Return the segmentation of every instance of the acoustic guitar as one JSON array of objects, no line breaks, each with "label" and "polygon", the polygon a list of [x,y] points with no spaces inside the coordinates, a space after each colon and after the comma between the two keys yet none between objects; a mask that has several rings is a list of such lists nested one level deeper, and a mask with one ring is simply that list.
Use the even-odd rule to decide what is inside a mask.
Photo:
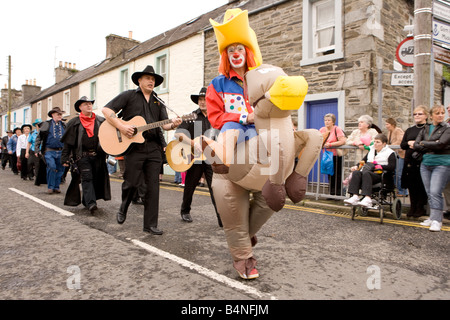
[{"label": "acoustic guitar", "polygon": [[[102,148],[107,154],[114,156],[120,156],[126,153],[133,143],[144,143],[145,139],[142,133],[148,130],[163,126],[172,122],[172,119],[169,119],[147,124],[144,118],[140,116],[136,116],[128,121],[118,119],[126,125],[130,125],[134,126],[134,134],[130,139],[124,135],[115,127],[105,120],[99,128],[99,141]],[[180,118],[184,121],[192,121],[196,119],[197,115],[193,113],[186,115],[184,115]]]},{"label": "acoustic guitar", "polygon": [[[195,161],[203,161],[207,159],[202,152],[198,153],[191,145],[181,142],[178,140],[173,140],[167,145],[166,150],[166,158],[169,165],[174,171],[181,172],[185,172],[193,165]],[[201,136],[194,139],[195,143],[199,143],[201,146]]]}]

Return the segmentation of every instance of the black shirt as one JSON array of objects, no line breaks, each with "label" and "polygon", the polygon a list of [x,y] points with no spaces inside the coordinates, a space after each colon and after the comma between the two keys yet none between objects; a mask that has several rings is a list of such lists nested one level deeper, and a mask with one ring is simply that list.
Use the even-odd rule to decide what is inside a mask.
[{"label": "black shirt", "polygon": [[[139,87],[137,89],[124,91],[113,99],[105,106],[117,113],[122,110],[122,116],[123,120],[128,121],[136,116],[141,116],[145,119],[147,123],[151,123],[169,119],[165,105],[156,100],[154,96],[156,93],[151,94],[149,103],[145,98],[144,95]],[[143,136],[148,140],[160,141],[161,128],[154,128],[143,133]]]},{"label": "black shirt", "polygon": [[201,135],[205,135],[209,138],[214,139],[218,132],[218,130],[212,128],[210,123],[208,119],[199,108],[191,113],[197,114],[196,121],[182,122],[177,129],[176,133],[183,133],[187,135],[191,140]]}]

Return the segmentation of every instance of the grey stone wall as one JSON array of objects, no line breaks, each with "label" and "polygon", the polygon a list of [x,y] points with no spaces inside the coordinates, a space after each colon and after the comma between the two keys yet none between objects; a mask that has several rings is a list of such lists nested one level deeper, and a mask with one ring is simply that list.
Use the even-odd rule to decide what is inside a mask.
[{"label": "grey stone wall", "polygon": [[[409,18],[413,16],[414,4],[409,0],[343,0],[344,58],[323,63],[299,67],[302,56],[302,1],[287,1],[279,6],[250,15],[250,25],[256,32],[264,63],[280,66],[290,75],[303,75],[309,82],[309,94],[345,90],[345,113],[346,131],[351,131],[357,124],[357,118],[362,114],[370,114],[377,123],[378,111],[378,69],[392,70],[397,46],[407,36],[403,31],[404,26],[410,24]],[[413,87],[390,86],[391,75],[385,74],[383,78],[383,121],[389,117],[397,119],[400,127],[405,129],[412,124],[411,112]],[[219,55],[213,29],[205,32],[205,86],[218,74]],[[435,91],[436,103],[440,102],[440,91],[441,67],[437,63],[435,74]]]}]

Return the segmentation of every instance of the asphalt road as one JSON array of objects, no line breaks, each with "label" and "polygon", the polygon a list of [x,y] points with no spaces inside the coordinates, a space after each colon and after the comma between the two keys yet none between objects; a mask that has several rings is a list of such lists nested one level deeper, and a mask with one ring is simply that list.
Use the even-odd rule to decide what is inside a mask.
[{"label": "asphalt road", "polygon": [[182,222],[179,214],[183,189],[167,181],[161,184],[159,227],[165,232],[161,237],[142,232],[143,206],[131,205],[127,220],[122,226],[116,223],[116,212],[120,203],[120,180],[111,179],[113,200],[98,202],[99,210],[92,215],[82,207],[68,207],[63,205],[64,192],[68,184],[61,185],[63,193],[47,195],[45,185],[35,186],[31,181],[24,181],[7,169],[0,172],[0,196],[2,200],[0,219],[0,300],[169,300],[184,301],[172,312],[199,312],[188,308],[189,302],[210,300],[220,302],[231,301],[308,300],[446,300],[450,299],[449,256],[450,235],[448,225],[441,232],[433,233],[413,222],[398,223],[387,219],[380,225],[376,219],[359,219],[352,221],[348,215],[336,214],[335,210],[314,209],[290,205],[274,215],[258,234],[259,243],[255,248],[260,278],[250,281],[241,280],[233,268],[223,231],[218,225],[208,193],[202,188],[195,194],[192,209],[193,223]]}]

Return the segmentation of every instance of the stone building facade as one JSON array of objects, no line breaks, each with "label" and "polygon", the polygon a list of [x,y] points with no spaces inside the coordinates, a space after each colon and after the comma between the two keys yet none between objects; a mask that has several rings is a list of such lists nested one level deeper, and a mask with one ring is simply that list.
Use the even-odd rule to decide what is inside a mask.
[{"label": "stone building facade", "polygon": [[[404,87],[391,85],[391,73],[382,73],[382,98],[380,103],[379,70],[392,71],[395,65],[400,66],[396,61],[396,47],[406,36],[404,26],[413,24],[414,0],[312,0],[268,1],[252,0],[240,8],[249,10],[250,25],[257,35],[264,63],[280,66],[290,75],[303,75],[309,83],[307,99],[298,114],[299,128],[311,127],[308,113],[313,111],[314,105],[323,101],[335,103],[340,126],[348,133],[357,126],[357,120],[360,115],[367,114],[372,115],[375,124],[379,124],[378,119],[380,114],[382,119],[380,127],[384,128],[384,120],[390,117],[397,119],[399,126],[405,129],[412,124],[411,114],[413,93],[413,86]],[[322,4],[334,7],[335,46],[333,50],[315,56],[309,56],[314,39],[312,39],[314,6]],[[213,28],[205,30],[205,86],[217,75],[219,56]],[[442,65],[435,63],[435,103],[441,103],[441,93]],[[212,18],[222,23],[223,16]],[[239,5],[240,1],[235,1],[233,5]],[[321,113],[316,113],[314,117],[319,117]]]}]

